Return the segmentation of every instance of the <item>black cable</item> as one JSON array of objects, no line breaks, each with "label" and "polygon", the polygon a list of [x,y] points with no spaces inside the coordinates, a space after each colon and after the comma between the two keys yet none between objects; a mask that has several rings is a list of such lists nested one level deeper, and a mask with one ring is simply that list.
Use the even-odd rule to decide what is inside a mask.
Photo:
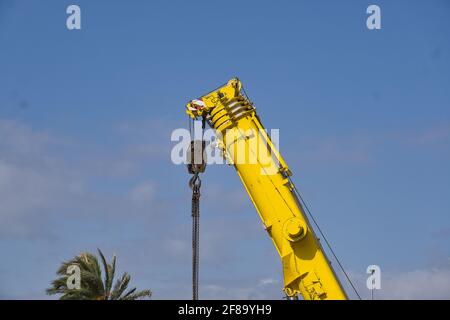
[{"label": "black cable", "polygon": [[[193,300],[198,300],[199,282],[199,245],[200,241],[199,237],[200,209],[200,194],[201,180],[199,176],[200,171],[196,171],[190,180],[189,185],[192,190],[192,294]],[[206,118],[202,116],[202,123],[201,142],[204,138],[204,133],[206,122]],[[190,128],[195,134],[195,124],[192,120],[192,128]],[[203,142],[202,145],[202,162],[203,160]],[[195,163],[194,166],[195,169]]]},{"label": "black cable", "polygon": [[192,125],[192,119],[189,117],[188,116],[189,129],[191,137],[192,139],[192,132],[193,134]]},{"label": "black cable", "polygon": [[192,197],[192,261],[192,284],[193,300],[198,300],[199,266],[199,218],[200,212],[199,207],[200,193],[201,181],[197,173],[191,178],[190,183],[193,192]]}]

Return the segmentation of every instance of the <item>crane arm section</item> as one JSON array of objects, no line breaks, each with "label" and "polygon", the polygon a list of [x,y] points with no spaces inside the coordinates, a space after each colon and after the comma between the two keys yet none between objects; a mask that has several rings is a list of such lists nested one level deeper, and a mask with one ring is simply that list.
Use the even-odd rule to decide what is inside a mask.
[{"label": "crane arm section", "polygon": [[261,123],[253,105],[242,91],[242,85],[239,79],[233,78],[225,85],[197,99],[190,101],[187,105],[186,112],[192,118],[204,117],[211,127],[215,129],[221,147],[225,157],[235,168],[242,182],[281,258],[284,281],[284,290],[287,296],[294,298],[300,294],[306,300],[343,299],[348,299],[341,285],[294,191],[294,186],[290,178],[291,172]]}]

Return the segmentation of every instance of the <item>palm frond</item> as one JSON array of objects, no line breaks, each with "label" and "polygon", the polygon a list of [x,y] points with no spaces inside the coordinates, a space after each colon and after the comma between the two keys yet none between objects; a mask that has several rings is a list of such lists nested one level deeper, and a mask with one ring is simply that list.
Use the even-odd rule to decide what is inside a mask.
[{"label": "palm frond", "polygon": [[[98,258],[90,253],[86,252],[81,253],[70,260],[62,262],[57,271],[58,277],[51,282],[51,287],[46,290],[46,294],[51,295],[59,294],[61,300],[131,300],[139,299],[147,297],[151,297],[151,290],[145,290],[136,292],[136,288],[129,290],[124,294],[132,277],[126,272],[116,281],[112,290],[116,268],[116,256],[114,255],[110,265],[107,261],[101,250],[97,249],[100,257],[104,275],[104,279],[102,276],[102,269],[100,266]],[[70,276],[67,272],[68,268],[73,265],[77,265],[80,269],[80,282],[81,288],[77,289],[69,289],[67,282]]]},{"label": "palm frond", "polygon": [[141,290],[143,291],[139,291],[133,294],[128,294],[124,296],[122,300],[135,300],[142,299],[147,297],[150,298],[152,294],[153,293],[149,290]]},{"label": "palm frond", "polygon": [[121,296],[125,290],[126,290],[131,279],[130,275],[129,274],[125,272],[120,279],[117,280],[115,284],[114,288],[111,295],[111,299],[114,300],[120,299]]}]

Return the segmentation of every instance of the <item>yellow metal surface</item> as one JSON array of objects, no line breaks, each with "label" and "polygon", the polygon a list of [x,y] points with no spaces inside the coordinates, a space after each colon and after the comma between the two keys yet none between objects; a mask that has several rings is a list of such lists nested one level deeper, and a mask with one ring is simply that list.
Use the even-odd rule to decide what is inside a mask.
[{"label": "yellow metal surface", "polygon": [[307,300],[340,299],[348,299],[342,287],[293,190],[293,185],[289,178],[291,172],[283,159],[265,131],[256,114],[255,109],[242,92],[242,83],[235,77],[222,87],[211,92],[200,98],[189,102],[186,109],[189,116],[195,119],[204,116],[221,138],[219,143],[222,147],[226,158],[230,160],[235,168],[281,258],[284,280],[284,291],[289,297],[294,297],[300,294]]}]

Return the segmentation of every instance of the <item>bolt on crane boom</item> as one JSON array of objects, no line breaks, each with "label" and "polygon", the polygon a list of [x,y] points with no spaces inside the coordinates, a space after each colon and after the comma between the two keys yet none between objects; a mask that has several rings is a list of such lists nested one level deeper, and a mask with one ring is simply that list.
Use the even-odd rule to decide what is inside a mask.
[{"label": "bolt on crane boom", "polygon": [[292,174],[279,152],[264,129],[253,105],[243,91],[242,84],[239,79],[233,78],[225,85],[197,99],[190,101],[186,107],[187,114],[193,119],[201,118],[206,120],[209,125],[216,130],[219,146],[222,150],[224,156],[234,167],[243,184],[280,256],[283,268],[284,290],[287,297],[296,299],[300,294],[305,300],[342,300],[348,298],[310,223],[296,194],[296,189],[290,178]]}]

